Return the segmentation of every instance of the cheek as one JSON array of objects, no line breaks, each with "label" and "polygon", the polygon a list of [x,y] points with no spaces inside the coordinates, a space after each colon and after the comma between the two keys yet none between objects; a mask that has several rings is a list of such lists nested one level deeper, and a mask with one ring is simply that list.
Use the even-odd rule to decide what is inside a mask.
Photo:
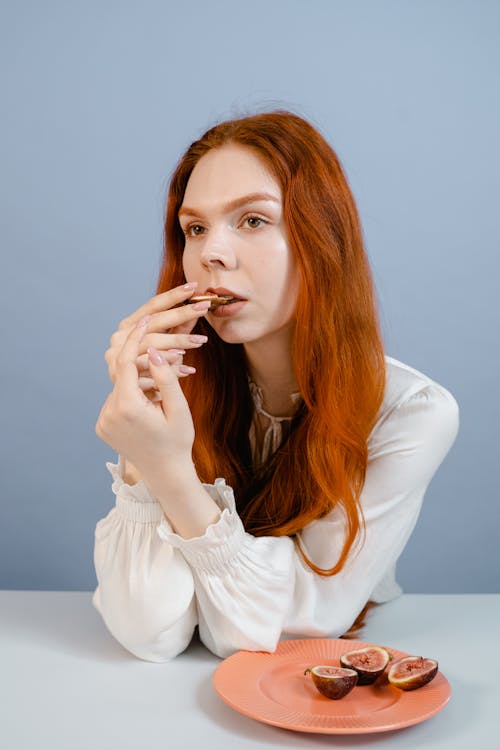
[{"label": "cheek", "polygon": [[295,308],[299,286],[299,273],[294,259],[289,249],[285,243],[274,256],[261,265],[263,281],[263,288],[266,289],[267,306],[274,319],[281,322],[289,320]]},{"label": "cheek", "polygon": [[279,306],[279,314],[282,322],[289,322],[294,313],[296,305],[298,293],[298,284],[296,281],[294,273],[290,272],[285,281],[282,292],[280,305]]},{"label": "cheek", "polygon": [[193,259],[189,253],[184,252],[182,258],[182,266],[184,273],[185,279],[192,278],[195,266]]},{"label": "cheek", "polygon": [[297,269],[295,260],[287,243],[282,237],[276,247],[276,251],[271,260],[271,266],[269,269],[269,275],[274,281],[275,288],[278,287],[282,295],[289,295],[295,286],[295,282],[297,275]]}]

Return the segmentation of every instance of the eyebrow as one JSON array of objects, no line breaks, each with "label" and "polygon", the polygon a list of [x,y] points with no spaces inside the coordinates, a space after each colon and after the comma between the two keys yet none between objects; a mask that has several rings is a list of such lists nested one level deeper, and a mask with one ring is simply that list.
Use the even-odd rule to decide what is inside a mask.
[{"label": "eyebrow", "polygon": [[[222,210],[228,212],[253,202],[262,201],[273,201],[280,204],[280,199],[273,195],[268,193],[253,193],[230,201],[223,206],[222,205]],[[193,208],[185,207],[181,207],[178,213],[178,217],[185,215],[198,216],[202,215],[203,212]]]}]

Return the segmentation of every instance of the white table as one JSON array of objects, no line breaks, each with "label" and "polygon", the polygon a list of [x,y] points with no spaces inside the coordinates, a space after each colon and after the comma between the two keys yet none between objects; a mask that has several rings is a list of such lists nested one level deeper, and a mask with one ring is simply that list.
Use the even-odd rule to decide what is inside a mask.
[{"label": "white table", "polygon": [[212,674],[221,661],[209,652],[195,637],[189,648],[172,662],[161,664],[146,663],[129,654],[111,637],[91,603],[90,592],[42,592],[0,591],[0,746],[8,750],[135,750],[195,748],[201,750],[254,748],[260,750],[283,748],[359,747],[470,750],[493,750],[500,746],[498,726],[500,715],[500,595],[406,595],[373,611],[359,639],[384,644],[413,654],[435,656],[452,687],[452,698],[441,712],[421,724],[392,732],[364,735],[325,735],[294,732],[258,722],[229,708],[212,687]]}]

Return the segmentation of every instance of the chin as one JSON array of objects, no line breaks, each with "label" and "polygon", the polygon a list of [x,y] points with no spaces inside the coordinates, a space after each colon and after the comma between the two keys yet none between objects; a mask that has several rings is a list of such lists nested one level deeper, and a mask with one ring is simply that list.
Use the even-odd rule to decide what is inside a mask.
[{"label": "chin", "polygon": [[214,323],[216,324],[209,323],[220,339],[229,344],[245,344],[259,339],[266,335],[266,331],[250,331],[247,327],[237,324],[237,322],[228,320],[221,323],[220,319]]}]

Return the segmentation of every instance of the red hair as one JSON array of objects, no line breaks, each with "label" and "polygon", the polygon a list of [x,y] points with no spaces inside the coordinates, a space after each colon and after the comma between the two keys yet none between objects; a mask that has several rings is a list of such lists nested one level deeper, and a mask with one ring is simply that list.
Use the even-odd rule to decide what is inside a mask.
[{"label": "red hair", "polygon": [[[206,334],[210,340],[203,348],[187,351],[185,362],[198,368],[196,375],[180,381],[192,412],[196,435],[193,447],[193,459],[200,481],[210,483],[222,476],[234,491],[237,509],[246,530],[253,535],[292,536],[305,562],[319,575],[332,576],[342,568],[352,547],[365,526],[359,499],[365,480],[368,452],[366,444],[381,405],[385,387],[385,360],[372,279],[355,202],[337,155],[314,127],[296,114],[280,110],[229,120],[211,128],[188,148],[175,170],[169,188],[163,261],[157,288],[158,294],[186,282],[182,266],[184,237],[177,217],[192,170],[208,151],[231,143],[251,149],[279,182],[283,196],[283,214],[291,250],[299,271],[300,281],[291,354],[294,375],[304,401],[293,419],[291,432],[265,466],[258,470],[253,467],[248,436],[253,410],[243,345],[223,342],[205,319],[200,319],[193,331]],[[334,551],[336,564],[328,570],[317,567],[304,553],[295,534],[307,524],[330,513],[338,505],[345,516],[345,536],[342,548]]]}]

